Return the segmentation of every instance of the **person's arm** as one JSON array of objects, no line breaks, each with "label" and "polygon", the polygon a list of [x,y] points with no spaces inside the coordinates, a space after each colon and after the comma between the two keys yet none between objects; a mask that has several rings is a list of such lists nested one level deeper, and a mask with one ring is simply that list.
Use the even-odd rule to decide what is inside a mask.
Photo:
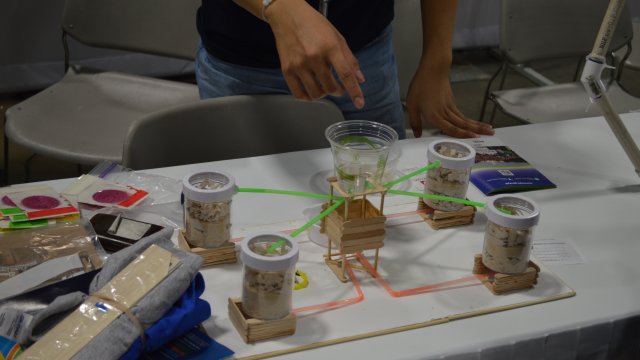
[{"label": "person's arm", "polygon": [[[239,5],[257,17],[262,19],[270,25],[274,35],[284,77],[292,93],[296,98],[310,100],[320,98],[328,94],[337,95],[346,90],[356,107],[360,108],[364,106],[364,98],[359,85],[364,79],[356,58],[350,50],[345,40],[330,22],[303,0],[275,0],[263,10],[262,0],[233,0]],[[340,82],[332,75],[332,68],[337,73]]]},{"label": "person's arm", "polygon": [[455,20],[457,2],[453,0],[421,0],[421,5],[423,40],[422,56],[417,70],[411,83],[407,97],[407,107],[410,119],[410,123],[415,137],[420,137],[422,133],[422,124],[423,120],[450,136],[459,137],[475,137],[479,135],[493,135],[493,130],[490,125],[471,120],[462,114],[455,104],[450,82],[448,77],[452,59],[452,42]]}]

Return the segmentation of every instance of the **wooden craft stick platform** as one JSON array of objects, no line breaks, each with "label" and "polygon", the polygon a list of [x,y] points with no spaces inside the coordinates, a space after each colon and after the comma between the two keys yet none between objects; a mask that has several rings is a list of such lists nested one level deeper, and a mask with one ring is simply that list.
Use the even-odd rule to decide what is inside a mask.
[{"label": "wooden craft stick platform", "polygon": [[[384,246],[386,216],[365,198],[352,200],[342,205],[323,219],[321,223],[321,232],[327,234],[330,243],[336,246],[339,251],[335,260],[330,250],[325,255],[325,262],[341,282],[349,281],[345,272],[346,256],[367,250],[376,250],[374,266],[377,270],[379,249]],[[323,209],[329,208],[329,204],[323,204]]]},{"label": "wooden craft stick platform", "polygon": [[482,254],[475,254],[474,261],[473,274],[489,274],[487,281],[482,281],[490,291],[496,295],[511,291],[532,288],[537,282],[538,275],[540,271],[540,267],[530,260],[527,270],[520,274],[506,274],[493,272],[482,263]]},{"label": "wooden craft stick platform", "polygon": [[472,224],[474,220],[476,210],[475,206],[465,205],[461,210],[448,212],[434,209],[428,206],[420,199],[418,202],[418,209],[420,212],[420,216],[435,230],[451,227]]},{"label": "wooden craft stick platform", "polygon": [[178,244],[181,249],[198,255],[203,258],[203,262],[202,267],[222,264],[233,263],[237,262],[237,258],[234,243],[229,242],[217,248],[212,248],[210,249],[197,247],[193,247],[187,242],[183,231],[179,231]]},{"label": "wooden craft stick platform", "polygon": [[228,304],[229,318],[236,329],[246,343],[253,343],[257,341],[265,340],[278,337],[293,335],[296,329],[296,315],[292,312],[283,319],[273,320],[261,320],[249,317],[243,310],[241,299],[237,298],[229,298]]}]

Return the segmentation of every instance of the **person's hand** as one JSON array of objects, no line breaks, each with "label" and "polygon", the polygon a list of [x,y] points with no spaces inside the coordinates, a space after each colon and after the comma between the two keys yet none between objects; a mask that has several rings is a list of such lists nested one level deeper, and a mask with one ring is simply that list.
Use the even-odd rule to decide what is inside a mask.
[{"label": "person's hand", "polygon": [[449,68],[448,64],[439,67],[421,64],[412,80],[407,97],[407,107],[414,136],[419,138],[422,134],[422,124],[423,120],[442,131],[445,135],[461,138],[477,137],[481,135],[493,135],[494,131],[490,125],[467,118],[457,107],[455,103],[448,75]]},{"label": "person's hand", "polygon": [[[340,96],[346,90],[356,107],[361,109],[364,105],[364,98],[359,84],[365,80],[357,61],[343,37],[333,26],[329,21],[304,1],[298,0],[277,0],[266,9],[264,14],[273,31],[284,77],[294,97],[301,99],[310,100],[318,99],[326,95]],[[338,79],[333,76],[332,69],[337,73]]]}]

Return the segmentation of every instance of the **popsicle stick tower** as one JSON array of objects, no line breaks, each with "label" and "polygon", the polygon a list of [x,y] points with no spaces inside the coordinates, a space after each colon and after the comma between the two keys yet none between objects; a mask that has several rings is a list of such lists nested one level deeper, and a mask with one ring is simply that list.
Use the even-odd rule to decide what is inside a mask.
[{"label": "popsicle stick tower", "polygon": [[[375,250],[374,261],[374,269],[377,270],[379,254],[379,250],[384,244],[386,217],[383,213],[384,201],[387,189],[381,185],[359,192],[347,193],[340,187],[340,183],[336,177],[331,177],[327,179],[330,185],[330,194],[332,199],[335,193],[345,199],[343,204],[323,218],[321,224],[321,232],[326,233],[328,238],[328,250],[325,256],[325,262],[342,282],[347,282],[346,268],[347,256],[353,254],[367,250]],[[378,209],[367,199],[367,195],[373,195],[380,194],[380,204]],[[330,200],[322,206],[324,211],[331,206],[334,201]],[[332,244],[338,249],[337,253],[332,253]]]}]

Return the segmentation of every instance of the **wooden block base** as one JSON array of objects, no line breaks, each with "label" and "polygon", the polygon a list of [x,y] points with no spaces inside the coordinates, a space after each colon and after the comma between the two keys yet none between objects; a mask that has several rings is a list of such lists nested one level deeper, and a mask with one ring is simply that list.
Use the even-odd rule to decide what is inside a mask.
[{"label": "wooden block base", "polygon": [[294,335],[296,328],[296,315],[291,313],[283,319],[273,320],[261,320],[249,317],[243,310],[241,299],[237,298],[229,298],[228,305],[229,318],[238,332],[246,343],[253,343],[257,341],[265,340],[285,336]]},{"label": "wooden block base", "polygon": [[476,209],[474,206],[466,205],[461,209],[457,211],[448,212],[434,209],[428,206],[420,199],[418,202],[418,209],[420,211],[420,216],[435,230],[451,227],[472,224],[474,220]]},{"label": "wooden block base", "polygon": [[488,280],[483,282],[488,289],[497,295],[507,292],[512,291],[530,288],[537,284],[537,280],[540,269],[538,265],[531,261],[529,263],[527,270],[520,274],[510,274],[496,273],[485,266],[482,262],[482,254],[475,254],[474,261],[473,274],[488,274]]},{"label": "wooden block base", "polygon": [[210,249],[197,247],[193,247],[187,242],[183,231],[179,231],[178,244],[181,249],[191,252],[200,256],[203,258],[203,267],[222,264],[233,263],[237,262],[235,247],[235,243],[228,242],[220,247]]}]

